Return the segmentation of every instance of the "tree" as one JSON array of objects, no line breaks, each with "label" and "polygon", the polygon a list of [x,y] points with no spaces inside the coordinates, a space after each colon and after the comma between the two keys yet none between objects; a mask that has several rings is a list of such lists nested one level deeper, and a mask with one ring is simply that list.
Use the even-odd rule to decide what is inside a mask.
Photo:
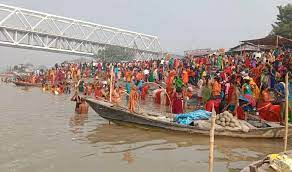
[{"label": "tree", "polygon": [[98,51],[98,55],[97,57],[105,61],[110,62],[119,62],[124,60],[129,61],[133,60],[135,56],[135,51],[131,49],[126,49],[121,47],[115,46],[109,46],[102,50],[100,50]]},{"label": "tree", "polygon": [[273,28],[272,33],[273,35],[277,35],[282,36],[286,38],[292,39],[292,3],[291,5],[290,3],[285,6],[277,6],[278,10],[279,10],[279,14],[277,16],[277,20],[274,25],[273,23],[272,25]]}]

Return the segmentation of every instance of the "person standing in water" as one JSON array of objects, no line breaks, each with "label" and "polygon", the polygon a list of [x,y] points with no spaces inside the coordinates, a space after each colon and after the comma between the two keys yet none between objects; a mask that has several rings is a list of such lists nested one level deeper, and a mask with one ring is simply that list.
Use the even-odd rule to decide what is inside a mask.
[{"label": "person standing in water", "polygon": [[71,101],[75,101],[76,102],[75,111],[77,114],[79,112],[79,108],[81,103],[81,97],[79,96],[77,90],[71,99]]},{"label": "person standing in water", "polygon": [[81,98],[81,104],[79,106],[78,113],[81,114],[88,114],[89,108],[89,107],[84,98]]}]

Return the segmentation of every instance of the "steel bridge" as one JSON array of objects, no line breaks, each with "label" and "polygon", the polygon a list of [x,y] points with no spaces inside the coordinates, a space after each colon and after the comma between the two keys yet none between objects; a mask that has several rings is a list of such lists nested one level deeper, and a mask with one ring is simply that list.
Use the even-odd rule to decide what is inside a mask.
[{"label": "steel bridge", "polygon": [[103,50],[108,47],[120,47],[126,50],[133,50],[137,56],[142,59],[157,58],[162,57],[162,51],[158,37],[136,32],[129,31],[122,29],[111,27],[93,23],[49,14],[26,9],[0,4],[0,46],[5,46],[17,48],[21,48],[38,50],[61,53],[66,53],[76,55],[95,56],[100,56],[99,50]]}]

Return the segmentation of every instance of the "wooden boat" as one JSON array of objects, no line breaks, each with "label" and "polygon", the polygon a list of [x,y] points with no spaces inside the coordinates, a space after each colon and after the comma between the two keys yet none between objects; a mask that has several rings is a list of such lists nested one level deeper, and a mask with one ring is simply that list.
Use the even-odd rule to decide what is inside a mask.
[{"label": "wooden boat", "polygon": [[20,81],[14,81],[13,83],[17,86],[21,86],[36,87],[42,87],[42,84],[38,83],[33,83],[35,84],[32,83]]},{"label": "wooden boat", "polygon": [[[155,113],[151,112],[146,113],[142,114],[134,113],[129,112],[126,108],[113,105],[113,104],[108,102],[87,98],[86,100],[90,107],[97,113],[102,117],[110,121],[118,123],[129,123],[141,125],[149,127],[153,127],[165,129],[169,130],[195,134],[209,135],[209,130],[202,129],[197,126],[191,126],[183,125],[173,122],[170,120],[166,120],[159,118],[155,118]],[[259,128],[251,129],[247,132],[236,130],[238,131],[225,130],[215,131],[215,136],[222,136],[244,138],[284,138],[284,132],[285,128],[275,123],[267,123],[271,127],[263,128]],[[289,125],[289,134],[292,135],[292,125]]]},{"label": "wooden boat", "polygon": [[[252,163],[240,171],[243,172],[275,172],[275,170],[270,167],[270,164],[267,157],[264,158],[258,161]],[[291,151],[288,151],[284,152],[278,154],[280,155],[285,155],[290,158],[292,158],[292,151],[290,150]]]}]

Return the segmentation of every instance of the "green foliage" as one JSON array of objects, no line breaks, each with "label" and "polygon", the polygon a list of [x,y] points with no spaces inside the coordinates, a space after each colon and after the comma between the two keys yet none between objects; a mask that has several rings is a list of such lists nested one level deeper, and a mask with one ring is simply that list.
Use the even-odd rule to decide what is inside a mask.
[{"label": "green foliage", "polygon": [[111,46],[109,47],[104,48],[106,49],[100,50],[98,52],[98,58],[102,59],[103,61],[110,62],[128,61],[130,61],[134,59],[135,55],[135,50],[127,49],[121,47],[115,46]]},{"label": "green foliage", "polygon": [[272,24],[273,29],[272,32],[273,35],[278,35],[282,36],[286,38],[292,39],[292,3],[291,5],[290,3],[285,6],[278,6],[279,13],[277,16],[277,22],[274,23],[276,24]]}]

